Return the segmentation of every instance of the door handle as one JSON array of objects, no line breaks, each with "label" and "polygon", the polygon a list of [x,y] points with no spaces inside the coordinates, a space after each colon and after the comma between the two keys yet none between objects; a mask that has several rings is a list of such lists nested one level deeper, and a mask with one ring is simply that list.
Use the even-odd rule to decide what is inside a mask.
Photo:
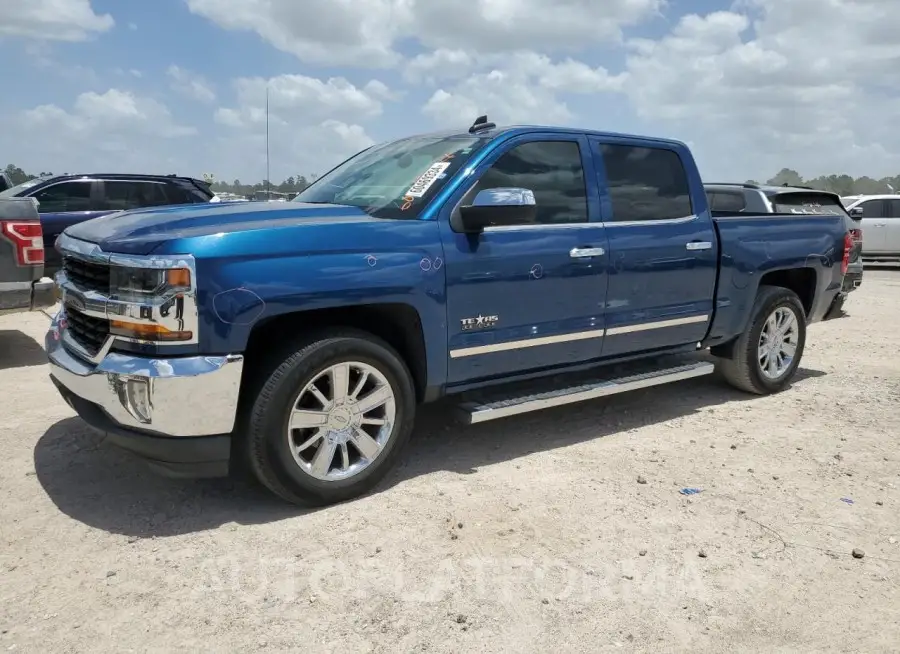
[{"label": "door handle", "polygon": [[571,258],[582,258],[598,256],[602,256],[605,254],[605,250],[599,247],[593,248],[587,247],[589,248],[572,248],[569,253]]},{"label": "door handle", "polygon": [[693,241],[686,243],[686,249],[690,251],[708,250],[712,248],[712,243],[708,241]]}]

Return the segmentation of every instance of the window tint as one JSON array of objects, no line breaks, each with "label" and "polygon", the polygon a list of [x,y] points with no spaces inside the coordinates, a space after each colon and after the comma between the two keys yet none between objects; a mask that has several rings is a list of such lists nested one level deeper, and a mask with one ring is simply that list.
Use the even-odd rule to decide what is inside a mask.
[{"label": "window tint", "polygon": [[884,216],[883,209],[885,203],[881,200],[870,200],[857,205],[863,208],[863,218],[880,218]]},{"label": "window tint", "polygon": [[735,191],[718,191],[707,191],[707,194],[710,210],[724,212],[740,212],[746,209],[746,201],[744,193]]},{"label": "window tint", "polygon": [[87,211],[91,209],[91,195],[92,181],[72,181],[70,182],[62,182],[37,191],[33,196],[39,203],[39,213],[45,213]]},{"label": "window tint", "polygon": [[832,215],[845,215],[846,211],[839,199],[827,194],[805,193],[786,193],[774,195],[771,199],[774,213],[780,213]]},{"label": "window tint", "polygon": [[672,150],[621,145],[603,144],[601,150],[606,170],[608,187],[613,207],[613,221],[667,220],[689,216],[693,213],[687,176],[679,156]]},{"label": "window tint", "polygon": [[189,181],[176,180],[172,184],[168,185],[167,190],[173,204],[190,203],[202,203],[209,202],[213,193],[206,194]]},{"label": "window tint", "polygon": [[187,189],[180,185],[172,183],[165,185],[165,191],[169,204],[189,204],[200,200],[195,200],[194,198]]},{"label": "window tint", "polygon": [[529,189],[534,193],[536,204],[536,224],[555,224],[587,222],[588,214],[586,189],[580,149],[577,143],[564,141],[526,143],[515,147],[501,156],[481,178],[475,188],[475,192],[491,188],[514,187]]},{"label": "window tint", "polygon": [[100,209],[117,210],[124,210],[165,205],[170,204],[165,192],[164,183],[131,180],[105,180],[104,185],[104,196]]},{"label": "window tint", "polygon": [[886,201],[887,209],[884,215],[887,217],[900,219],[900,200],[896,199],[891,199]]}]

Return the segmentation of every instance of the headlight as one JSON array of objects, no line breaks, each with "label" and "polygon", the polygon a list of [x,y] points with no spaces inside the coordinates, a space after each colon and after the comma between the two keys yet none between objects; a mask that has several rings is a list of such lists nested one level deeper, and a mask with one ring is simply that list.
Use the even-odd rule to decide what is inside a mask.
[{"label": "headlight", "polygon": [[194,339],[196,326],[196,305],[193,299],[191,270],[187,268],[145,268],[117,265],[111,265],[110,270],[110,293],[125,310],[120,317],[110,317],[110,334],[143,342],[186,342]]},{"label": "headlight", "polygon": [[112,294],[124,299],[132,298],[139,299],[168,295],[189,291],[191,287],[191,274],[188,268],[164,269],[121,267],[113,265],[110,269],[110,289]]}]

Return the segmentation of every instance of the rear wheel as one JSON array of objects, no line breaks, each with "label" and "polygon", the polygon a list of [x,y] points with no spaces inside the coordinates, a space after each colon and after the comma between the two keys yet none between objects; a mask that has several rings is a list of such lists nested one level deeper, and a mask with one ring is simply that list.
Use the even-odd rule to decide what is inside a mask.
[{"label": "rear wheel", "polygon": [[412,430],[415,407],[415,395],[410,373],[399,355],[387,344],[363,332],[342,331],[337,334],[309,338],[288,355],[270,374],[254,403],[249,422],[247,449],[251,468],[264,485],[289,502],[308,505],[320,505],[343,501],[366,493],[378,483],[396,462]]},{"label": "rear wheel", "polygon": [[761,286],[758,292],[747,329],[732,345],[729,352],[721,354],[717,367],[726,380],[738,389],[761,395],[782,391],[787,387],[794,376],[799,365],[805,345],[806,331],[806,320],[804,307],[796,293],[783,287]]}]

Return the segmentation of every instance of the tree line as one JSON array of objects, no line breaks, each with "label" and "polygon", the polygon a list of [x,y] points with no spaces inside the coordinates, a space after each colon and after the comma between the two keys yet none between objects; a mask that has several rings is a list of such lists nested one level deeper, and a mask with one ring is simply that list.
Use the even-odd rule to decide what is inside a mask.
[{"label": "tree line", "polygon": [[305,175],[291,176],[279,184],[273,183],[269,184],[268,180],[263,180],[254,184],[246,184],[235,178],[232,183],[211,179],[208,175],[204,177],[211,182],[211,189],[218,193],[226,192],[244,196],[252,196],[255,192],[269,190],[275,192],[293,194],[298,193],[310,185],[316,176],[312,174],[309,179]]},{"label": "tree line", "polygon": [[[795,170],[784,168],[773,177],[765,181],[765,184],[777,186],[800,186],[837,193],[842,196],[888,194],[900,191],[900,175],[876,179],[866,176],[854,178],[846,174],[821,176],[811,179],[805,179]],[[754,180],[747,180],[747,183],[760,184]]]},{"label": "tree line", "polygon": [[[805,179],[795,170],[785,168],[764,183],[772,185],[804,186],[837,193],[842,196],[862,194],[866,195],[892,193],[900,191],[900,175],[878,179],[866,176],[854,178],[847,174],[835,175],[825,175],[810,179]],[[216,180],[210,175],[204,176],[211,184],[213,190],[217,192],[227,192],[245,196],[253,195],[257,191],[269,190],[284,193],[296,193],[302,191],[317,177],[314,173],[308,177],[302,175],[290,176],[279,184],[270,184],[265,180],[251,184],[242,183],[239,179],[235,179],[230,183]],[[38,177],[53,175],[48,172],[33,174],[26,173],[23,169],[10,163],[4,170],[14,185]],[[747,180],[748,183],[759,184],[754,180]]]}]

